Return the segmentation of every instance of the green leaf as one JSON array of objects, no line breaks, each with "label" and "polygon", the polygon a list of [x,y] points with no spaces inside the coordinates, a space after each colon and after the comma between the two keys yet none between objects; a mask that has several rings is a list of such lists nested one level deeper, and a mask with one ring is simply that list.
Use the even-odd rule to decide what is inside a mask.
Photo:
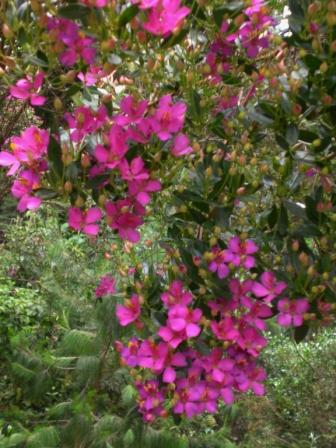
[{"label": "green leaf", "polygon": [[201,117],[201,109],[200,104],[201,98],[199,94],[196,90],[192,90],[190,96],[190,112],[193,118],[197,120],[198,119]]},{"label": "green leaf", "polygon": [[188,33],[188,28],[183,28],[178,34],[174,34],[165,40],[162,44],[162,48],[168,48],[178,44],[183,40]]},{"label": "green leaf", "polygon": [[304,325],[295,328],[294,331],[294,338],[296,343],[298,343],[302,341],[307,335],[309,330],[309,326],[308,326],[304,324]]},{"label": "green leaf", "polygon": [[319,222],[319,215],[317,211],[317,206],[316,201],[312,198],[308,196],[305,199],[306,210],[306,214],[309,220],[313,222],[314,224],[318,224]]},{"label": "green leaf", "polygon": [[289,124],[286,130],[286,140],[288,143],[288,144],[292,146],[293,145],[297,142],[299,134],[299,131],[296,125],[292,124]]},{"label": "green leaf", "polygon": [[284,206],[282,205],[281,205],[279,213],[279,215],[277,223],[277,229],[280,234],[280,235],[284,236],[288,232],[289,224],[288,215],[286,210]]},{"label": "green leaf", "polygon": [[254,110],[249,112],[249,117],[253,120],[267,127],[267,126],[271,126],[274,122],[274,120],[261,113]]},{"label": "green leaf", "polygon": [[75,19],[82,19],[86,17],[90,11],[89,8],[86,7],[82,5],[76,4],[72,4],[74,5],[69,5],[59,8],[58,13],[58,15],[65,18],[74,20]]},{"label": "green leaf", "polygon": [[284,205],[287,209],[290,212],[295,216],[299,218],[305,219],[306,217],[306,215],[305,208],[294,202],[290,200],[284,199],[283,202]]},{"label": "green leaf", "polygon": [[135,5],[131,5],[123,11],[119,17],[118,22],[120,28],[125,26],[128,23],[135,17],[138,12],[139,8]]},{"label": "green leaf", "polygon": [[213,212],[213,218],[217,226],[229,226],[230,218],[230,217],[232,213],[233,207],[216,207]]},{"label": "green leaf", "polygon": [[215,22],[219,28],[220,28],[223,21],[223,18],[225,14],[237,15],[238,14],[243,10],[244,6],[244,2],[242,1],[234,1],[214,9],[213,11],[213,15]]},{"label": "green leaf", "polygon": [[56,141],[54,137],[51,136],[50,139],[48,147],[48,164],[50,172],[51,172],[55,178],[55,176],[60,179],[62,178],[63,171],[64,167],[62,160],[62,153],[60,144]]}]

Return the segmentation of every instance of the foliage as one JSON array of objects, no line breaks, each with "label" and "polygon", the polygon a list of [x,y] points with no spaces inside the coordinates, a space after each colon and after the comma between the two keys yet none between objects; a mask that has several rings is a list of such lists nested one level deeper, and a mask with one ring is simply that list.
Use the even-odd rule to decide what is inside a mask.
[{"label": "foliage", "polygon": [[[128,1],[106,0],[31,1],[7,0],[1,6],[0,75],[7,92],[0,99],[7,120],[1,135],[0,165],[7,169],[7,177],[1,178],[0,207],[7,208],[9,188],[20,213],[39,209],[39,214],[22,218],[25,226],[17,225],[7,230],[2,271],[9,289],[19,288],[25,298],[38,289],[52,325],[41,333],[26,327],[10,338],[10,361],[18,408],[10,407],[5,419],[15,414],[16,429],[25,428],[21,445],[104,446],[134,446],[140,443],[173,443],[168,433],[156,433],[163,417],[183,428],[184,418],[208,412],[223,414],[242,393],[264,394],[266,372],[260,360],[267,343],[266,320],[285,327],[298,343],[320,328],[334,323],[336,310],[335,241],[335,107],[336,1],[321,2],[305,0],[284,2],[241,1],[137,0]],[[102,419],[107,415],[119,423],[115,433],[97,437]],[[43,425],[42,415],[63,403],[56,425]],[[226,443],[226,431],[222,424],[216,438],[211,433],[204,444]],[[281,394],[281,407],[296,415],[298,411],[286,403],[286,394]],[[325,444],[333,429],[328,427],[318,441]],[[298,415],[305,433],[311,422]],[[141,424],[137,411],[154,429]],[[195,443],[182,437],[181,446]],[[288,19],[277,23],[288,8]],[[26,423],[24,409],[31,413]]]}]

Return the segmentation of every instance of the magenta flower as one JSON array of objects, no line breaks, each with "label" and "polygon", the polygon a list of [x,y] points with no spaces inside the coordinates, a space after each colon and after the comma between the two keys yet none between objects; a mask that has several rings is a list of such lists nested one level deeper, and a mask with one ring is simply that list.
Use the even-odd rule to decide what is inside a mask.
[{"label": "magenta flower", "polygon": [[211,384],[205,381],[201,381],[196,385],[193,388],[199,397],[199,406],[198,413],[202,413],[206,411],[210,413],[215,413],[217,410],[217,401],[220,393],[217,385]]},{"label": "magenta flower", "polygon": [[75,109],[74,116],[69,113],[65,113],[64,117],[67,122],[70,129],[75,129],[70,133],[71,140],[77,143],[81,141],[82,138],[96,131],[105,124],[107,117],[107,113],[106,108],[102,105],[97,111],[85,106],[81,106]]},{"label": "magenta flower", "polygon": [[40,129],[34,126],[33,126],[26,129],[22,132],[20,137],[16,136],[11,139],[10,147],[13,152],[1,151],[0,154],[0,166],[4,166],[11,167],[6,175],[14,175],[20,167],[21,164],[30,167],[36,168],[36,163],[46,154],[49,142],[49,135],[48,131]]},{"label": "magenta flower", "polygon": [[273,299],[279,295],[287,288],[287,284],[284,282],[277,282],[274,273],[270,272],[265,272],[260,276],[261,283],[254,281],[252,287],[252,291],[257,297],[261,297],[266,303],[270,303]]},{"label": "magenta flower", "polygon": [[163,405],[165,398],[164,392],[166,391],[162,388],[160,390],[159,382],[155,380],[150,380],[145,382],[141,382],[139,381],[135,383],[139,396],[139,410],[142,414],[145,422],[150,423],[154,421],[156,417],[167,415]]},{"label": "magenta flower", "polygon": [[201,329],[198,324],[202,316],[202,311],[198,308],[194,309],[190,309],[183,305],[176,305],[170,309],[168,313],[168,318],[167,323],[170,328],[175,332],[185,331],[187,338],[197,337],[201,331]]},{"label": "magenta flower", "polygon": [[139,365],[139,362],[138,353],[140,345],[140,341],[137,339],[133,337],[128,341],[127,346],[125,346],[119,341],[116,342],[116,349],[120,355],[122,363],[122,364],[127,365],[130,367],[135,367]]},{"label": "magenta flower", "polygon": [[93,47],[94,39],[88,37],[82,36],[79,32],[74,39],[66,39],[66,45],[69,47],[63,51],[59,58],[61,63],[62,64],[67,67],[74,65],[81,57],[86,64],[90,64],[94,63],[96,55],[96,49]]},{"label": "magenta flower", "polygon": [[181,305],[186,306],[190,304],[193,300],[191,292],[187,291],[188,290],[183,289],[183,283],[179,280],[174,280],[170,285],[168,291],[162,294],[161,295],[161,299],[167,308],[170,308],[176,305]]},{"label": "magenta flower", "polygon": [[131,211],[133,207],[131,201],[127,199],[119,200],[114,203],[110,201],[106,203],[107,224],[113,229],[117,230],[121,239],[129,241],[135,243],[140,240],[140,234],[138,230],[136,230],[143,222],[142,218],[138,216]]},{"label": "magenta flower", "polygon": [[149,172],[145,167],[143,159],[139,156],[133,159],[129,164],[125,158],[121,161],[118,167],[120,171],[122,179],[129,181],[138,181],[147,180],[149,177]]},{"label": "magenta flower", "polygon": [[97,145],[94,151],[94,155],[98,162],[107,168],[112,169],[118,167],[120,163],[123,159],[128,150],[127,139],[129,134],[123,128],[118,125],[113,125],[110,130],[108,137],[110,147],[106,148],[102,145]]},{"label": "magenta flower", "polygon": [[198,414],[202,412],[202,408],[199,401],[200,401],[202,393],[202,389],[197,387],[190,387],[189,380],[182,378],[176,381],[175,401],[176,403],[173,410],[175,414],[181,414],[185,413],[188,418],[192,418],[193,416]]},{"label": "magenta flower", "polygon": [[267,345],[267,340],[253,327],[247,327],[239,330],[239,335],[237,339],[237,343],[240,348],[247,351],[247,353],[254,357],[258,356],[260,351]]},{"label": "magenta flower", "polygon": [[176,372],[174,367],[183,367],[187,365],[185,356],[181,353],[177,353],[173,354],[170,350],[168,344],[161,342],[157,344],[149,340],[145,340],[141,345],[138,354],[139,366],[150,369],[156,374],[163,374],[162,378],[163,382],[170,383],[176,380]]},{"label": "magenta flower", "polygon": [[41,106],[46,103],[47,98],[38,94],[38,92],[42,86],[43,82],[45,76],[43,72],[38,72],[34,79],[29,75],[26,76],[26,78],[20,79],[15,85],[10,87],[10,96],[22,100],[28,100],[32,106]]},{"label": "magenta flower", "polygon": [[42,200],[39,198],[32,195],[32,192],[40,187],[40,179],[38,175],[34,172],[30,170],[26,170],[21,172],[19,178],[13,182],[11,190],[13,196],[20,199],[19,200],[17,208],[21,213],[27,210],[34,210],[38,208],[41,204]]},{"label": "magenta flower", "polygon": [[303,318],[304,314],[308,311],[309,307],[309,301],[305,298],[298,299],[290,301],[287,297],[279,301],[277,306],[280,312],[277,318],[277,322],[282,326],[287,327],[292,325],[297,328],[303,324]]},{"label": "magenta flower", "polygon": [[223,358],[223,349],[218,347],[213,349],[209,355],[204,357],[202,361],[203,367],[207,374],[208,378],[217,383],[223,383],[223,382],[228,374],[234,367],[234,363],[231,359]]},{"label": "magenta flower", "polygon": [[249,279],[248,279],[241,282],[237,279],[230,279],[229,284],[229,288],[232,294],[232,296],[233,300],[238,301],[242,305],[248,308],[252,306],[253,302],[251,298],[247,295],[252,291],[253,281]]},{"label": "magenta flower", "polygon": [[102,213],[100,209],[96,207],[91,208],[86,211],[84,211],[76,207],[71,207],[68,212],[68,223],[70,227],[78,231],[82,231],[86,234],[96,236],[99,232],[99,226],[97,223],[102,219]]},{"label": "magenta flower", "polygon": [[132,0],[132,3],[138,5],[140,9],[147,9],[152,8],[157,6],[161,0]]},{"label": "magenta flower", "polygon": [[107,75],[105,71],[100,67],[91,65],[89,67],[85,73],[84,72],[80,72],[77,76],[77,78],[83,82],[83,84],[89,87],[94,85],[102,78],[106,77]]},{"label": "magenta flower", "polygon": [[134,322],[140,325],[139,319],[141,310],[139,297],[137,294],[133,294],[130,299],[126,300],[123,305],[118,304],[116,307],[116,314],[119,322],[121,326],[126,326],[133,322]]},{"label": "magenta flower", "polygon": [[222,250],[218,247],[216,246],[211,249],[212,254],[213,258],[211,262],[209,263],[208,268],[210,272],[217,272],[218,278],[222,279],[228,276],[230,272],[230,271],[226,263],[228,263],[232,261],[233,260],[233,256],[230,252],[226,250]]},{"label": "magenta flower", "polygon": [[127,125],[132,123],[136,124],[140,122],[143,117],[148,105],[148,101],[144,100],[138,102],[134,97],[130,95],[123,98],[120,103],[120,109],[122,113],[121,115],[117,115],[114,120],[117,124],[122,126]]},{"label": "magenta flower", "polygon": [[105,296],[114,294],[116,291],[115,284],[116,286],[116,281],[113,277],[108,274],[106,275],[101,277],[99,284],[96,289],[95,292],[96,298],[99,298]]},{"label": "magenta flower", "polygon": [[184,134],[180,134],[175,137],[175,138],[173,142],[173,146],[171,149],[172,156],[179,157],[190,154],[193,152],[193,148],[190,144],[189,138]]},{"label": "magenta flower", "polygon": [[180,7],[181,0],[160,0],[155,6],[150,9],[148,14],[147,21],[143,25],[144,29],[145,29],[152,34],[164,37],[168,35],[172,32],[180,27],[185,17],[189,14],[191,10],[186,7]]},{"label": "magenta flower", "polygon": [[107,6],[108,2],[108,0],[80,0],[82,4],[83,4],[87,6],[99,8],[103,8],[103,7]]},{"label": "magenta flower", "polygon": [[176,104],[173,104],[171,95],[165,95],[160,99],[157,111],[152,119],[152,124],[153,130],[158,136],[160,140],[165,141],[171,138],[172,134],[179,132],[182,128],[184,123],[184,119],[187,107],[185,103],[181,102],[177,102]]},{"label": "magenta flower", "polygon": [[263,319],[265,319],[272,316],[273,315],[272,311],[270,307],[263,303],[253,303],[250,307],[249,312],[243,316],[243,320],[248,323],[255,326],[257,328],[262,331],[266,329],[266,324]]},{"label": "magenta flower", "polygon": [[214,321],[211,322],[211,326],[210,326],[213,333],[216,337],[217,339],[227,341],[236,341],[239,336],[239,332],[236,327],[236,323],[233,319],[232,317],[226,317],[224,318],[218,322]]},{"label": "magenta flower", "polygon": [[149,180],[136,180],[128,182],[128,191],[131,197],[134,197],[135,200],[143,206],[146,206],[150,201],[150,193],[156,192],[161,190],[161,185],[160,181],[148,179]]},{"label": "magenta flower", "polygon": [[255,265],[255,258],[250,255],[256,253],[259,249],[257,245],[251,240],[241,241],[239,237],[237,236],[230,239],[228,243],[227,255],[232,257],[231,261],[233,265],[237,266],[241,265],[247,269],[252,269]]}]

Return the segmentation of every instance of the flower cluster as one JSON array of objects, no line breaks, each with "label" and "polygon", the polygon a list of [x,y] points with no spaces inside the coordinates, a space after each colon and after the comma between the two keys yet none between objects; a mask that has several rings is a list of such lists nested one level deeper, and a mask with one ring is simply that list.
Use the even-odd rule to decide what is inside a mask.
[{"label": "flower cluster", "polygon": [[147,11],[147,19],[145,23],[143,23],[143,28],[150,33],[154,35],[166,37],[173,32],[179,29],[184,19],[190,14],[190,8],[181,5],[181,0],[132,0],[132,3],[138,4],[140,9]]},{"label": "flower cluster", "polygon": [[[103,204],[107,225],[117,232],[122,239],[135,243],[141,238],[138,228],[143,222],[143,218],[146,212],[146,206],[150,203],[151,194],[161,189],[161,183],[152,177],[143,159],[140,155],[129,157],[129,148],[132,143],[147,144],[155,134],[160,141],[171,141],[171,153],[177,157],[193,152],[188,137],[180,133],[183,127],[186,110],[186,105],[182,102],[173,102],[171,95],[165,95],[159,100],[157,108],[149,113],[148,100],[138,100],[132,96],[126,96],[121,100],[119,114],[109,117],[103,105],[97,111],[85,106],[78,107],[73,114],[66,113],[64,117],[70,129],[70,140],[79,146],[86,137],[95,138],[97,142],[91,154],[87,154],[89,168],[88,175],[90,179],[105,178],[98,186],[102,191],[108,182],[108,175],[113,172],[127,187],[127,195],[113,201],[107,200]],[[99,230],[98,223],[103,215],[101,211],[95,207],[88,210],[82,210],[77,207],[72,207],[69,212],[68,224],[74,229],[90,235],[96,235]]]},{"label": "flower cluster", "polygon": [[47,27],[50,37],[54,40],[56,49],[60,54],[59,60],[64,66],[69,67],[82,60],[87,64],[92,64],[95,60],[96,54],[96,50],[93,45],[94,43],[94,39],[85,35],[80,29],[78,25],[73,21],[63,18],[48,17],[47,23]]},{"label": "flower cluster", "polygon": [[[174,280],[167,291],[161,294],[161,302],[165,311],[165,323],[156,330],[156,334],[147,339],[132,338],[127,344],[117,343],[122,363],[132,368],[139,368],[136,384],[139,396],[138,404],[145,421],[152,422],[155,418],[165,416],[169,407],[175,414],[184,414],[189,418],[206,411],[216,412],[220,399],[226,404],[232,404],[235,394],[250,390],[259,395],[264,394],[265,370],[257,364],[258,356],[267,343],[264,333],[266,329],[265,320],[275,315],[274,302],[287,287],[286,283],[277,280],[273,272],[262,272],[259,280],[255,280],[250,271],[257,263],[252,255],[258,251],[257,245],[251,240],[242,241],[239,237],[234,237],[228,242],[228,246],[222,252],[223,261],[218,262],[218,248],[210,254],[219,267],[225,262],[231,263],[232,269],[225,272],[225,276],[230,276],[227,282],[229,294],[203,303],[195,299],[190,291],[186,289],[180,280]],[[284,297],[278,301],[278,323],[285,326],[291,325],[296,326],[302,325],[304,313],[308,310],[308,302],[305,298],[291,301]],[[118,305],[117,315],[121,325],[127,325],[133,322],[139,323],[141,309],[138,296],[134,295],[125,306]],[[245,281],[233,272],[244,271]],[[213,272],[218,271],[211,262],[208,269]],[[223,279],[221,269],[219,275]]]},{"label": "flower cluster", "polygon": [[269,27],[274,24],[274,19],[268,15],[268,11],[262,0],[253,0],[251,5],[247,8],[232,22],[226,20],[222,23],[219,34],[215,41],[211,44],[209,51],[206,57],[206,62],[209,68],[209,77],[213,83],[221,82],[222,74],[228,73],[232,68],[233,64],[231,60],[239,48],[243,48],[247,57],[254,60],[259,54],[262,49],[268,48],[271,34],[270,35]]},{"label": "flower cluster", "polygon": [[42,173],[46,171],[47,167],[46,155],[49,142],[49,135],[48,131],[32,126],[23,131],[21,136],[16,136],[11,138],[9,145],[11,151],[0,151],[0,166],[10,167],[6,175],[13,176],[17,176],[12,185],[11,191],[14,197],[18,199],[18,209],[21,213],[27,210],[33,210],[39,207],[42,200],[34,195],[34,191],[40,188],[41,181],[40,177]]}]

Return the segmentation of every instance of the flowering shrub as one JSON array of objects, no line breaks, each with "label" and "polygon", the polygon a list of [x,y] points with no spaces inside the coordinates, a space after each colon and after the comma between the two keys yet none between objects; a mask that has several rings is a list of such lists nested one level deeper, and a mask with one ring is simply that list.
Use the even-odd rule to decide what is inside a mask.
[{"label": "flowering shrub", "polygon": [[[335,192],[333,171],[335,144],[335,93],[336,9],[335,2],[290,2],[291,15],[284,33],[278,15],[261,0],[222,3],[215,1],[146,0],[126,2],[111,0],[25,2],[17,16],[15,0],[9,0],[3,9],[1,75],[8,86],[8,96],[33,109],[40,123],[6,140],[0,152],[0,164],[13,180],[11,190],[21,212],[38,209],[44,202],[66,204],[69,229],[84,233],[94,242],[106,227],[125,242],[124,247],[139,242],[146,215],[164,209],[168,231],[166,266],[150,276],[129,266],[130,288],[124,304],[116,304],[116,314],[121,326],[135,325],[133,338],[115,343],[122,362],[132,368],[139,397],[139,409],[148,423],[171,412],[189,417],[203,412],[216,412],[218,400],[232,404],[234,394],[251,390],[258,395],[264,394],[265,371],[256,362],[265,344],[266,319],[274,317],[281,326],[293,327],[296,340],[304,339],[309,327],[333,322],[335,315]],[[104,277],[97,288],[96,299],[115,292],[115,279]]]}]

